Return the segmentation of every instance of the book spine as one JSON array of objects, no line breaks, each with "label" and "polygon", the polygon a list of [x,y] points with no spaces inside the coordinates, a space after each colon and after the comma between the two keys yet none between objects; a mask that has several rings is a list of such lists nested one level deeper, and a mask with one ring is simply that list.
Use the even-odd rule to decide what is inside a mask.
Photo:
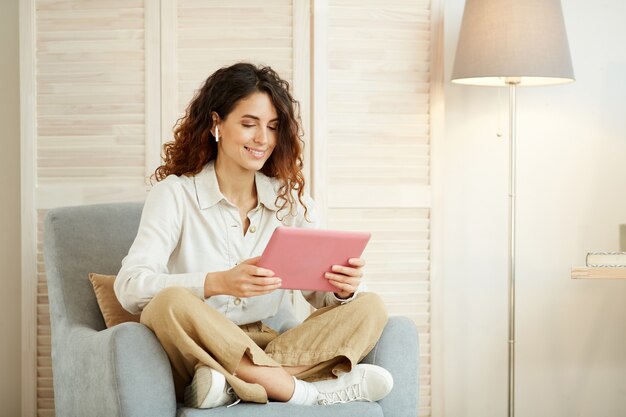
[{"label": "book spine", "polygon": [[626,267],[626,252],[588,252],[586,258],[586,265],[589,267],[609,267],[622,268]]}]

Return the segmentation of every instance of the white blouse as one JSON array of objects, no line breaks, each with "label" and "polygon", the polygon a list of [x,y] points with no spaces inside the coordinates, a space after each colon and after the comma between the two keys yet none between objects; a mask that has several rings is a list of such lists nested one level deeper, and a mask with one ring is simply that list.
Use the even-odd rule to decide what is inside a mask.
[{"label": "white blouse", "polygon": [[[123,307],[133,314],[138,314],[159,291],[170,286],[184,287],[239,325],[265,320],[276,315],[283,299],[290,296],[291,290],[277,290],[269,294],[250,298],[240,298],[224,295],[214,296],[204,299],[204,283],[207,273],[230,269],[245,259],[261,255],[275,228],[279,226],[319,227],[313,200],[307,196],[303,199],[308,210],[305,220],[303,207],[298,204],[291,214],[285,209],[278,213],[281,221],[276,216],[279,208],[275,204],[280,182],[259,172],[254,176],[259,204],[247,214],[251,224],[244,235],[238,207],[228,201],[220,191],[213,162],[209,162],[197,176],[179,176],[171,175],[154,185],[146,200],[136,238],[122,264],[114,285],[116,295]],[[305,298],[316,308],[339,304],[353,299],[356,294],[347,300],[338,299],[332,292],[302,291]]]}]

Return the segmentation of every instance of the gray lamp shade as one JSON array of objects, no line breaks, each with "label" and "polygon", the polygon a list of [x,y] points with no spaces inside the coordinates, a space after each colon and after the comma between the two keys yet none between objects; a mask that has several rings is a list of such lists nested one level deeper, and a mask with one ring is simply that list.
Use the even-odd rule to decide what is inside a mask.
[{"label": "gray lamp shade", "polygon": [[452,75],[452,83],[501,86],[513,83],[520,85],[540,85],[565,83],[574,81],[573,71],[560,0],[467,0],[462,21]]}]

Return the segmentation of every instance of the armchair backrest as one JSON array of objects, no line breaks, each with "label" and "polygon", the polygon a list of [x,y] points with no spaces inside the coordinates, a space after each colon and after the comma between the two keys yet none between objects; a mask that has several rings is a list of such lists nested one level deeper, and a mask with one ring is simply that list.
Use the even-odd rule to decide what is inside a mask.
[{"label": "armchair backrest", "polygon": [[121,266],[121,261],[128,251],[136,235],[142,211],[143,203],[114,203],[50,209],[46,216],[44,227],[44,255],[48,285],[51,324],[59,332],[63,333],[70,326],[84,326],[101,331],[105,326],[91,283],[88,278],[89,273],[116,275]]}]

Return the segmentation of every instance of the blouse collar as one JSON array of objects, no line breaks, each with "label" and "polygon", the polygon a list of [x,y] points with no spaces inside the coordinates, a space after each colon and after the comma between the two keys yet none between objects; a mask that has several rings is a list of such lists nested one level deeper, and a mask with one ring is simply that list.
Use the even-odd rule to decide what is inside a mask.
[{"label": "blouse collar", "polygon": [[[220,191],[215,170],[214,159],[206,164],[202,171],[193,177],[196,194],[200,209],[206,209],[212,207],[222,200],[227,201],[226,197]],[[259,171],[255,172],[255,182],[257,190],[258,201],[270,210],[276,211],[280,208],[276,206],[276,201],[278,196],[279,182],[276,180],[268,177]]]}]

